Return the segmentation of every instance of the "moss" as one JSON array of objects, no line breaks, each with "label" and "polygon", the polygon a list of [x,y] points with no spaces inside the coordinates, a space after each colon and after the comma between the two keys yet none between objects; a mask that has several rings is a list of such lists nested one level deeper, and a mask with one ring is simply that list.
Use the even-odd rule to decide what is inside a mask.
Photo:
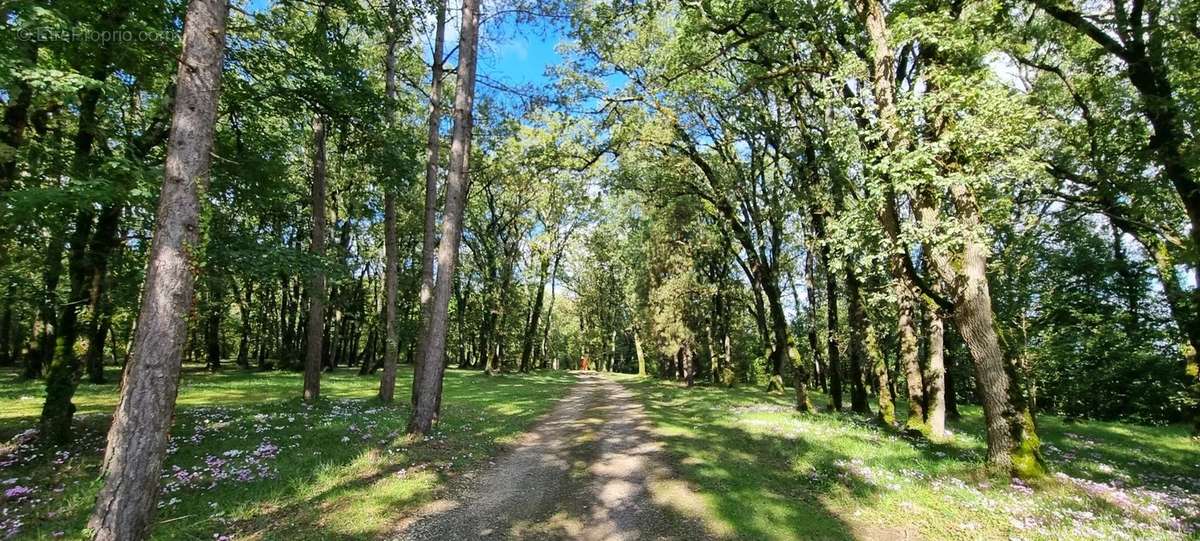
[{"label": "moss", "polygon": [[1040,440],[1034,429],[1034,420],[1032,414],[1026,410],[1020,417],[1022,428],[1020,436],[1012,453],[1012,474],[1020,479],[1027,480],[1037,479],[1045,476],[1047,472],[1045,462],[1040,449]]},{"label": "moss", "polygon": [[930,438],[931,430],[929,424],[917,418],[907,418],[904,428],[904,431],[915,436],[919,435],[923,437]]},{"label": "moss", "polygon": [[725,367],[721,369],[719,376],[719,381],[721,385],[728,388],[732,388],[736,382],[736,375],[732,369],[728,367]]},{"label": "moss", "polygon": [[767,390],[768,393],[782,393],[784,390],[784,384],[781,375],[775,375],[770,378],[768,383]]},{"label": "moss", "polygon": [[56,349],[59,353],[52,362],[46,380],[46,396],[41,415],[41,430],[46,439],[56,445],[62,445],[71,442],[71,422],[77,407],[71,402],[77,387],[78,360],[73,353],[63,346],[60,338],[60,345]]},{"label": "moss", "polygon": [[[881,423],[894,428],[896,422],[894,405],[889,398],[887,401],[881,399],[879,405],[879,411],[878,418]],[[882,395],[887,393],[880,393]]]}]

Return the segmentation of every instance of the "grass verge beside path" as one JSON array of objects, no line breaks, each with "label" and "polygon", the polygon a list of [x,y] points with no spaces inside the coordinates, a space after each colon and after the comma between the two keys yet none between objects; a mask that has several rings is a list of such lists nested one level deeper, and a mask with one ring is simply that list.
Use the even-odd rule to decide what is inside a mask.
[{"label": "grass verge beside path", "polygon": [[[963,406],[963,420],[949,424],[955,438],[943,445],[908,439],[853,414],[801,414],[794,411],[790,395],[767,395],[759,388],[685,387],[672,383],[621,375],[609,375],[637,392],[680,474],[702,494],[715,517],[745,539],[987,539],[1006,540],[1095,539],[1200,539],[1200,447],[1183,427],[1147,427],[1117,423],[1083,422],[1069,425],[1052,416],[1039,416],[1039,432],[1053,475],[1031,486],[980,473],[985,451],[981,410]],[[818,394],[814,401],[824,410],[828,400]]]},{"label": "grass verge beside path", "polygon": [[[575,379],[571,374],[547,372],[489,377],[474,371],[447,371],[442,419],[435,432],[422,441],[408,442],[402,433],[408,418],[409,373],[398,376],[397,405],[385,406],[374,400],[379,378],[358,376],[350,369],[322,375],[322,400],[310,406],[300,402],[301,374],[286,372],[257,373],[229,370],[215,374],[188,372],[184,377],[165,470],[154,539],[275,539],[298,540],[374,539],[389,532],[396,520],[432,498],[449,477],[480,465],[531,425],[563,395]],[[0,373],[0,443],[0,467],[0,539],[82,539],[84,524],[100,485],[97,474],[109,417],[117,398],[115,385],[80,385],[75,443],[62,450],[22,443],[22,433],[35,425],[43,394],[41,382],[18,383],[14,372]]]}]

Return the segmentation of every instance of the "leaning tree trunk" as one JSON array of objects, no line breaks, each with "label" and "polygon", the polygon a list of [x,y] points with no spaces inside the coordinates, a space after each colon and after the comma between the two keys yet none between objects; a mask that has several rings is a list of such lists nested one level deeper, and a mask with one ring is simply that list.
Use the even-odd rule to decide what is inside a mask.
[{"label": "leaning tree trunk", "polygon": [[424,325],[422,343],[423,368],[419,384],[421,389],[407,429],[409,433],[424,434],[430,430],[438,413],[445,367],[445,346],[451,289],[462,233],[462,225],[469,182],[469,162],[479,20],[479,0],[463,0],[458,75],[456,90],[449,171],[446,183],[446,203],[443,217],[442,234],[438,247],[437,269],[428,322]]},{"label": "leaning tree trunk", "polygon": [[413,362],[413,383],[411,391],[411,401],[415,409],[419,399],[426,347],[424,341],[428,335],[427,326],[430,318],[435,276],[434,267],[438,253],[436,211],[438,196],[438,166],[440,150],[441,99],[446,17],[446,0],[438,0],[437,7],[430,96],[430,111],[427,130],[427,155],[423,225],[421,287],[419,297],[418,341]]},{"label": "leaning tree trunk", "polygon": [[108,435],[102,471],[106,477],[88,524],[93,541],[149,539],[181,368],[181,356],[186,340],[186,319],[192,301],[194,280],[191,251],[199,241],[199,188],[209,169],[224,48],[228,3],[223,0],[191,0],[186,17],[177,80],[177,107],[173,114],[157,223],[149,258],[133,354],[124,371],[121,394]]},{"label": "leaning tree trunk", "polygon": [[309,286],[309,302],[303,398],[309,401],[318,399],[320,390],[320,376],[324,354],[324,302],[326,285],[323,261],[325,238],[326,158],[325,153],[326,127],[322,116],[318,111],[313,118],[313,175],[311,193],[312,221],[313,225],[310,248],[310,253],[314,260],[314,266]]},{"label": "leaning tree trunk", "polygon": [[[955,283],[953,316],[957,327],[975,362],[977,383],[984,409],[988,446],[988,463],[1023,477],[1042,475],[1044,464],[1040,451],[1040,443],[1036,435],[1033,414],[1026,401],[1019,370],[1004,355],[996,329],[986,272],[988,247],[975,237],[967,235],[963,247]],[[959,220],[971,232],[980,227],[980,215],[974,196],[966,186],[957,183],[951,187],[952,200]],[[943,261],[938,266],[944,273],[947,268]]]}]

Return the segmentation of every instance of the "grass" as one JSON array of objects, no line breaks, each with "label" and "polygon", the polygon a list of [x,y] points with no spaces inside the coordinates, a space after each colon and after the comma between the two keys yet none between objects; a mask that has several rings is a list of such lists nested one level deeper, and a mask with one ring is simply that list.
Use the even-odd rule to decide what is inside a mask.
[{"label": "grass", "polygon": [[[166,465],[154,539],[173,539],[374,539],[386,534],[402,516],[434,498],[449,479],[484,462],[526,429],[564,393],[574,378],[564,373],[488,377],[478,372],[451,370],[447,373],[442,420],[432,435],[414,442],[402,435],[410,409],[405,405],[386,406],[373,399],[379,380],[343,370],[322,376],[322,400],[308,406],[299,400],[301,374],[286,372],[255,373],[229,370],[214,374],[190,370],[184,377]],[[41,382],[18,382],[16,373],[3,371],[0,375],[0,441],[13,442],[0,445],[0,489],[29,488],[27,496],[0,497],[0,539],[80,538],[100,484],[98,470],[108,418],[117,400],[116,386],[80,384],[75,443],[61,450],[19,443],[21,432],[35,425],[43,394]],[[407,402],[409,374],[398,377],[397,402]]]},{"label": "grass", "polygon": [[[1000,540],[1083,539],[1200,539],[1200,446],[1183,427],[1151,427],[1099,422],[1066,423],[1050,415],[1039,417],[1039,431],[1052,476],[1029,485],[981,473],[985,447],[980,409],[963,406],[963,419],[949,425],[955,437],[944,445],[908,438],[853,414],[801,414],[794,411],[790,395],[767,395],[759,388],[682,387],[674,383],[612,375],[637,391],[658,434],[673,457],[677,472],[697,489],[721,530],[733,530],[743,539],[996,539]],[[814,401],[824,408],[828,399],[818,394]]]},{"label": "grass", "polygon": [[[1039,417],[1039,432],[1053,475],[1030,486],[981,473],[985,448],[980,410],[964,406],[962,420],[950,424],[954,439],[940,445],[906,437],[853,414],[798,414],[787,395],[765,395],[760,388],[681,387],[675,383],[611,374],[637,392],[680,477],[696,488],[718,531],[735,532],[740,539],[1200,539],[1200,446],[1182,426],[1155,427],[1099,422],[1066,423],[1052,416]],[[443,421],[432,436],[415,442],[401,435],[409,412],[406,405],[386,406],[373,400],[378,380],[343,370],[323,376],[321,401],[309,406],[299,401],[300,375],[286,372],[254,373],[230,370],[214,374],[193,370],[184,375],[154,539],[375,539],[386,535],[399,519],[438,496],[450,479],[487,461],[553,405],[574,379],[566,372],[489,377],[475,371],[448,371]],[[31,492],[0,497],[0,539],[80,538],[100,483],[97,474],[104,432],[117,396],[115,385],[80,385],[76,443],[62,450],[22,442],[21,433],[35,425],[43,393],[40,382],[19,382],[14,372],[0,372],[0,443],[0,475],[0,494],[22,486]],[[408,397],[408,374],[401,374],[397,397]],[[813,401],[823,408],[828,400],[817,393]]]}]

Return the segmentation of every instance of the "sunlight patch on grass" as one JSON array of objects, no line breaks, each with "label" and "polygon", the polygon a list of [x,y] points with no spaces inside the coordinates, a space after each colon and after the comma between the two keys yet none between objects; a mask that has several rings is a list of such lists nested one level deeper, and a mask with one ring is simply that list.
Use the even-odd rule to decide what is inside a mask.
[{"label": "sunlight patch on grass", "polygon": [[[964,419],[949,426],[955,436],[945,444],[914,440],[855,415],[842,413],[803,414],[795,412],[788,396],[771,396],[756,388],[683,387],[673,383],[616,375],[612,376],[637,391],[659,435],[675,458],[680,475],[699,489],[717,519],[746,539],[893,539],[907,535],[935,539],[1186,539],[1197,534],[1200,518],[1200,452],[1177,427],[1143,427],[1113,423],[1080,423],[1067,426],[1053,416],[1038,418],[1046,453],[1057,474],[1034,486],[984,474],[981,467],[985,453],[980,410],[964,406]],[[822,407],[827,399],[814,392],[814,400]]]},{"label": "sunlight patch on grass", "polygon": [[[253,373],[231,370],[220,373],[188,372],[184,377],[164,471],[155,539],[209,539],[223,535],[252,539],[373,539],[387,533],[404,516],[435,497],[446,481],[481,464],[514,439],[564,394],[575,378],[562,372],[488,378],[472,371],[448,370],[441,422],[429,437],[413,441],[402,436],[410,409],[402,403],[386,407],[373,399],[379,379],[344,371],[322,375],[322,399],[310,405],[299,400],[300,374],[284,372]],[[7,514],[2,520],[20,519],[21,525],[4,524],[0,532],[14,531],[14,539],[53,538],[58,532],[70,539],[79,536],[100,485],[97,472],[109,415],[116,401],[116,385],[80,385],[79,401],[98,413],[78,416],[75,441],[65,449],[49,449],[35,442],[11,445],[12,453],[0,453],[0,478],[31,489],[30,498],[4,501]],[[7,441],[34,424],[42,396],[37,386],[0,372],[0,441]],[[406,398],[410,376],[401,373],[396,395]],[[39,400],[20,399],[36,392]]]}]

